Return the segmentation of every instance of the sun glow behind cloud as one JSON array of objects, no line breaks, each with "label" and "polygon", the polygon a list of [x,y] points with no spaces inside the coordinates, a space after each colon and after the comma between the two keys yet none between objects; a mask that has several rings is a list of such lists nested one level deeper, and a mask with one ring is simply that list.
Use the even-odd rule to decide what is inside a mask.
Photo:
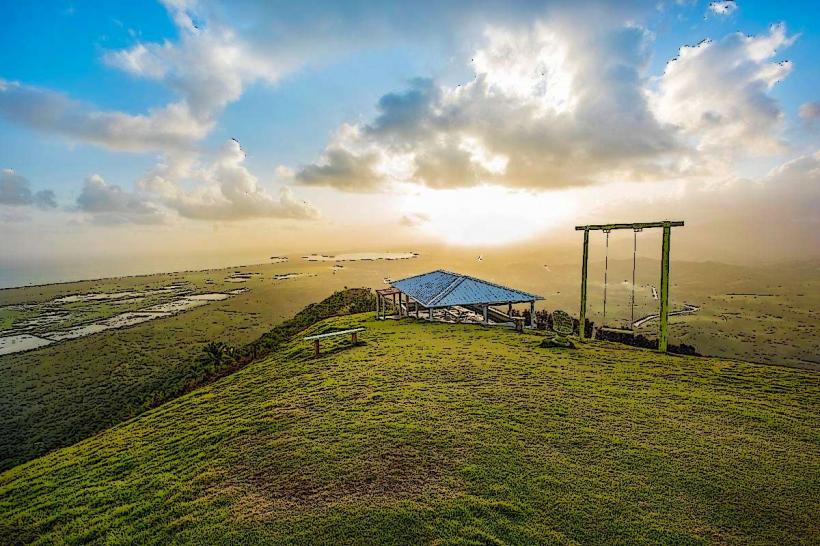
[{"label": "sun glow behind cloud", "polygon": [[422,232],[446,243],[466,246],[479,245],[502,245],[526,239],[560,225],[570,222],[577,209],[577,201],[570,191],[540,192],[514,190],[494,185],[482,185],[469,188],[435,190],[418,186],[409,186],[401,206],[402,212],[409,216],[422,217],[417,227]]},{"label": "sun glow behind cloud", "polygon": [[572,110],[576,104],[572,92],[572,74],[567,61],[568,52],[565,42],[543,25],[536,25],[534,29],[525,32],[493,27],[488,28],[486,35],[489,43],[487,47],[476,52],[472,62],[477,74],[486,80],[491,94],[497,92],[505,96],[533,102],[542,110],[560,113]]}]

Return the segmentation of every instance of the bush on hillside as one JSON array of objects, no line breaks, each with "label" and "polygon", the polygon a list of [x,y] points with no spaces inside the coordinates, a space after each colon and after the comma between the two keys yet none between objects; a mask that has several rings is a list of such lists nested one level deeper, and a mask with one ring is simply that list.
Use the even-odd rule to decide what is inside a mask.
[{"label": "bush on hillside", "polygon": [[[598,329],[596,332],[595,339],[610,341],[638,347],[656,350],[658,347],[658,340],[648,338],[643,335],[633,335],[626,333],[607,331]],[[667,352],[677,354],[693,356],[701,356],[694,346],[682,343],[677,345],[671,343],[667,347]]]}]

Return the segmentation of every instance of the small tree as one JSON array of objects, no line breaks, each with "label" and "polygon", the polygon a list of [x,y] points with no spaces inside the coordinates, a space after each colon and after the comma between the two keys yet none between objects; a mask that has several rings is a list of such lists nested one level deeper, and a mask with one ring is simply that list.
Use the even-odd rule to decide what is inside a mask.
[{"label": "small tree", "polygon": [[222,365],[233,360],[235,349],[222,342],[214,342],[212,341],[203,347],[203,351],[200,357],[200,361],[204,363],[210,372],[220,369]]}]

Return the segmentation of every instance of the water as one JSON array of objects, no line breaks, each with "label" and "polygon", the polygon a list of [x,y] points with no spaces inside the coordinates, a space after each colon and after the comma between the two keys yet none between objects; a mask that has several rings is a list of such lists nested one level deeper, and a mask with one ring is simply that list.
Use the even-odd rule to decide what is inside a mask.
[{"label": "water", "polygon": [[333,261],[337,262],[344,261],[351,261],[400,260],[417,258],[418,254],[414,252],[361,252],[357,253],[346,253],[335,255],[313,254],[303,256],[304,260],[313,262],[320,261]]},{"label": "water", "polygon": [[[135,325],[152,320],[164,318],[217,301],[222,301],[248,289],[241,289],[227,293],[207,293],[188,296],[168,302],[151,306],[137,311],[124,312],[109,318],[60,330],[48,332],[38,336],[27,334],[18,334],[0,337],[0,355],[30,350],[59,341],[74,339],[96,334],[112,329],[121,328]],[[102,301],[107,298],[98,297],[106,294],[88,294],[79,296],[87,297],[86,300],[67,300],[69,301]],[[58,299],[63,302],[74,295]],[[125,294],[125,292],[108,294],[108,295]]]},{"label": "water", "polygon": [[14,353],[33,349],[53,343],[53,340],[45,339],[40,337],[27,334],[13,335],[15,336],[0,337],[0,355]]}]

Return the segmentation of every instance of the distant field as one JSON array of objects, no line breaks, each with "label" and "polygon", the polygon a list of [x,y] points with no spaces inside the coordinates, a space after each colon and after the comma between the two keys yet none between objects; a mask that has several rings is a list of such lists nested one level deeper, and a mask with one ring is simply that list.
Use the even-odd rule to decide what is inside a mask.
[{"label": "distant field", "polygon": [[[236,346],[250,342],[309,303],[320,300],[357,279],[340,273],[332,274],[331,265],[303,264],[301,269],[311,274],[297,279],[275,280],[277,272],[290,270],[285,263],[253,267],[94,281],[0,291],[0,305],[37,307],[55,299],[72,295],[154,290],[171,285],[183,285],[191,294],[219,292],[248,288],[246,292],[165,318],[56,343],[33,351],[0,356],[0,470],[56,448],[70,444],[139,413],[194,383],[206,373],[197,359],[203,346],[210,341],[223,341]],[[85,320],[96,320],[158,302],[122,300],[116,305],[103,300],[72,303]],[[67,317],[63,320],[70,325],[83,323],[76,318]],[[251,273],[246,279],[236,283],[236,276]],[[376,284],[376,275],[370,275],[371,284]]]},{"label": "distant field", "polygon": [[[141,309],[179,297],[159,290],[179,285],[188,294],[226,292],[246,287],[249,291],[174,316],[50,345],[33,351],[0,356],[0,470],[74,442],[139,413],[201,378],[204,372],[196,360],[204,344],[218,340],[234,345],[246,344],[308,304],[346,286],[382,286],[385,278],[396,278],[441,267],[476,275],[546,296],[539,306],[551,310],[562,308],[577,316],[579,273],[575,264],[551,264],[546,257],[505,253],[474,255],[464,252],[440,251],[400,260],[339,261],[295,256],[263,265],[0,290],[0,336],[19,330],[22,325],[57,309],[66,314],[57,321],[26,330],[37,334],[59,328],[71,328]],[[820,342],[820,281],[816,262],[785,268],[755,268],[673,262],[672,308],[687,302],[702,306],[698,314],[672,319],[672,343],[691,343],[702,353],[776,364],[819,368]],[[631,263],[610,261],[609,322],[615,324],[629,319],[629,291],[622,281],[630,278]],[[641,260],[638,278],[637,315],[656,311],[657,301],[652,299],[650,286],[657,281],[657,261]],[[590,319],[601,323],[602,264],[592,261],[590,277]],[[56,306],[47,302],[83,294],[116,294],[153,291],[145,297],[73,301]],[[649,322],[640,331],[653,336],[658,323]]]},{"label": "distant field", "polygon": [[575,351],[538,349],[539,336],[477,326],[433,324],[411,320],[375,322],[370,314],[330,319],[309,331],[364,325],[363,345],[349,349],[343,341],[325,345],[328,353],[316,360],[307,344],[298,339],[272,357],[88,439],[0,474],[0,542],[79,543],[409,544],[594,543],[619,544],[812,544],[820,534],[820,376],[815,372],[708,358],[668,356],[606,343],[587,344]]}]

